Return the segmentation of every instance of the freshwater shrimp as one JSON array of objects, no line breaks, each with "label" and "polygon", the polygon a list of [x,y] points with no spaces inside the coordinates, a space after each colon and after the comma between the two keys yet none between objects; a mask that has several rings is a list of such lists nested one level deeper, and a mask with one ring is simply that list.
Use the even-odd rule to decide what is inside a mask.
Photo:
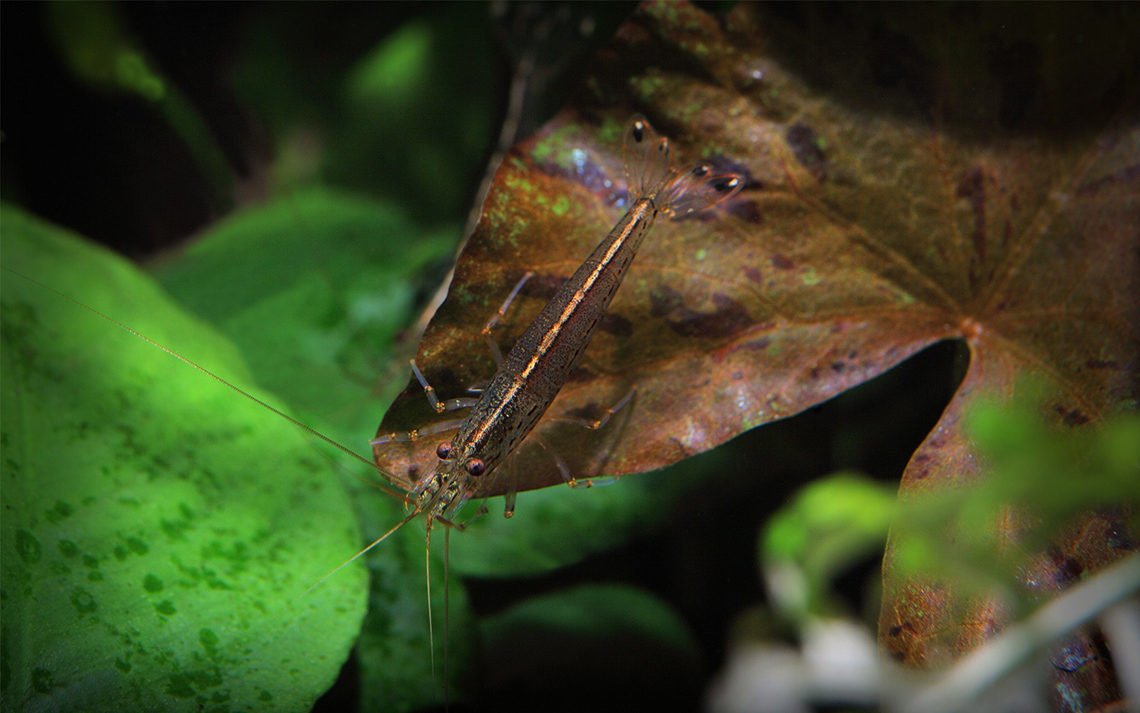
[{"label": "freshwater shrimp", "polygon": [[[459,398],[441,402],[413,360],[412,368],[434,411],[472,409],[465,419],[445,422],[411,434],[380,433],[371,442],[374,448],[393,441],[407,441],[456,428],[454,439],[440,441],[436,449],[437,461],[417,483],[386,475],[391,482],[407,490],[412,507],[406,518],[356,556],[362,555],[415,516],[425,516],[429,530],[435,520],[449,525],[460,510],[535,428],[580,360],[649,230],[660,214],[674,219],[712,206],[735,195],[743,186],[743,178],[734,174],[716,174],[710,164],[701,162],[680,170],[671,166],[669,140],[657,137],[646,118],[635,115],[626,129],[623,145],[626,177],[630,193],[630,208],[532,322],[500,364],[497,372],[479,398]],[[515,297],[528,275],[516,286],[496,316],[484,329],[485,335]],[[505,515],[513,513],[514,492],[508,488]],[[611,412],[624,405],[628,395]]]}]

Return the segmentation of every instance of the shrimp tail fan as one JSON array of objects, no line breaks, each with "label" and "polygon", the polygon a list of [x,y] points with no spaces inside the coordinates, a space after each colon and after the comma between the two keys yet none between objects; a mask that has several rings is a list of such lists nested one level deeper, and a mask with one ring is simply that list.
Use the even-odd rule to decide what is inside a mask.
[{"label": "shrimp tail fan", "polygon": [[710,207],[735,195],[743,186],[744,180],[736,174],[715,174],[712,166],[705,162],[697,163],[679,171],[671,167],[671,146],[666,138],[657,136],[648,121],[642,115],[635,115],[628,124],[623,141],[623,156],[631,203],[642,198],[652,197],[660,210],[674,219]]},{"label": "shrimp tail fan", "polygon": [[667,139],[663,137],[658,137],[647,120],[642,115],[635,115],[627,126],[623,143],[623,155],[627,184],[630,195],[630,203],[649,195],[671,177],[672,171],[670,158],[671,148]]},{"label": "shrimp tail fan", "polygon": [[678,172],[663,185],[655,197],[658,208],[672,218],[676,219],[711,207],[736,195],[744,185],[744,179],[736,174],[716,174],[710,163],[698,163]]}]

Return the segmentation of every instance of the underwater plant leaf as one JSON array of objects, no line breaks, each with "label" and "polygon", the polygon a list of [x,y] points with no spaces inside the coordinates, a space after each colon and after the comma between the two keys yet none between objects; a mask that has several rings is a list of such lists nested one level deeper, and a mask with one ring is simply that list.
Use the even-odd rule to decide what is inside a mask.
[{"label": "underwater plant leaf", "polygon": [[490,20],[484,6],[459,2],[402,25],[355,64],[343,83],[344,118],[338,131],[330,137],[327,179],[345,185],[364,185],[400,201],[421,224],[431,224],[443,217],[464,214],[471,198],[469,194],[472,172],[480,171],[494,134],[492,98],[496,91],[496,52],[488,34],[480,31]]},{"label": "underwater plant leaf", "polygon": [[215,224],[184,252],[151,270],[178,302],[210,322],[237,344],[261,384],[287,400],[302,415],[333,426],[335,437],[363,452],[380,407],[395,397],[394,375],[385,375],[392,345],[413,315],[418,292],[430,287],[418,284],[418,275],[452,254],[458,228],[427,233],[410,222],[398,205],[352,195],[329,188],[308,188],[241,211]]},{"label": "underwater plant leaf", "polygon": [[[182,254],[153,270],[161,282],[180,303],[211,323],[237,345],[259,383],[284,399],[305,422],[349,448],[364,453],[378,414],[398,389],[392,351],[399,349],[399,333],[414,316],[419,274],[452,254],[457,229],[423,232],[395,204],[353,196],[331,188],[308,188],[244,210],[216,224]],[[367,710],[410,710],[442,702],[443,689],[432,676],[432,652],[424,584],[423,529],[413,526],[397,532],[384,546],[373,549],[367,561],[372,574],[369,608],[359,640],[360,698]],[[402,502],[354,480],[349,485],[364,534],[359,548],[380,536],[402,518]],[[471,633],[461,583],[451,582],[449,639],[452,685],[461,676]],[[378,474],[340,455],[324,463],[322,478],[337,479],[337,468],[353,471],[360,480],[380,481]],[[432,596],[433,610],[444,611],[444,595],[437,576]],[[441,555],[434,553],[431,568],[438,573],[445,570]],[[333,560],[322,575],[341,563]],[[435,646],[442,651],[442,630]],[[259,418],[277,420],[267,412]]]},{"label": "underwater plant leaf", "polygon": [[[525,271],[533,271],[498,335],[507,346],[619,218],[628,202],[619,143],[626,120],[639,111],[672,140],[679,163],[700,159],[748,178],[742,194],[709,213],[654,227],[590,348],[549,412],[556,415],[596,415],[636,387],[636,396],[605,437],[547,418],[535,432],[568,460],[577,477],[625,475],[659,468],[711,448],[752,427],[800,412],[880,373],[937,340],[964,339],[972,359],[958,394],[903,476],[903,493],[949,484],[960,488],[986,471],[957,425],[963,409],[981,394],[1009,397],[1020,376],[1040,375],[1052,386],[1050,413],[1073,426],[1095,421],[1136,398],[1137,319],[1140,302],[1137,255],[1140,134],[1136,128],[1135,44],[1127,36],[1136,12],[1122,7],[1098,18],[1067,11],[1040,13],[1004,35],[1009,9],[989,7],[963,16],[948,6],[931,13],[766,9],[745,3],[719,19],[683,3],[646,3],[598,56],[579,96],[533,137],[516,146],[497,174],[476,231],[460,260],[447,298],[426,332],[416,360],[442,399],[457,397],[495,372],[479,331]],[[485,478],[478,496],[542,488],[564,481],[549,452],[523,445],[510,470]],[[434,461],[435,437],[377,448],[377,459],[406,487]],[[380,425],[380,433],[411,430],[455,415],[435,416],[413,379]],[[968,647],[993,623],[977,618],[946,625],[941,632]],[[1120,554],[1096,536],[1078,562],[1087,573]],[[928,660],[920,636],[906,652],[887,642],[893,655],[916,665]],[[883,610],[907,609],[916,617],[940,605],[934,598],[912,606],[888,599]],[[1087,36],[1102,38],[1095,51],[1080,42]],[[1072,42],[1050,44],[1059,33]]]},{"label": "underwater plant leaf", "polygon": [[[294,428],[189,369],[172,368],[171,357],[39,285],[6,271],[3,278],[3,646],[4,710],[204,710],[223,704],[234,709],[304,711],[333,682],[357,635],[366,604],[366,574],[361,566],[346,568],[337,580],[306,594],[308,587],[354,552],[361,534],[348,497],[324,462]],[[148,279],[123,261],[67,232],[6,204],[2,224],[5,268],[82,296],[86,303],[165,343],[192,344],[195,359],[261,397],[232,345],[177,307]]]}]

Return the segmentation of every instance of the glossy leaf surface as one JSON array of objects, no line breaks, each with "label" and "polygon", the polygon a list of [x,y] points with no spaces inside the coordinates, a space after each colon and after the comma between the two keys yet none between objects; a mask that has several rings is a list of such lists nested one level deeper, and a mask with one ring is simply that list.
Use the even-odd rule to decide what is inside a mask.
[{"label": "glossy leaf surface", "polygon": [[[304,711],[335,678],[356,637],[365,608],[366,581],[362,567],[348,568],[336,584],[302,596],[309,586],[354,551],[360,533],[346,493],[333,478],[314,476],[327,467],[296,430],[191,370],[172,369],[169,356],[37,285],[6,271],[3,278],[3,601],[4,709],[9,710],[203,710],[225,704],[234,709]],[[154,284],[121,260],[7,204],[3,209],[4,266],[81,293],[92,307],[117,315],[154,339],[192,344],[199,360],[247,387],[244,367],[231,344],[173,305]]]}]

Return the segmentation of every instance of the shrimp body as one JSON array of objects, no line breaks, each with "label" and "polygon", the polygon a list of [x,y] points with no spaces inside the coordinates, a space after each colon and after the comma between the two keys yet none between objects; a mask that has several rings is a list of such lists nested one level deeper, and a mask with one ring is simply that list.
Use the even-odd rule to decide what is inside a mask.
[{"label": "shrimp body", "polygon": [[714,176],[708,164],[698,164],[681,173],[668,166],[668,141],[655,140],[646,120],[635,118],[627,131],[625,147],[628,174],[634,174],[629,187],[639,193],[622,218],[560,289],[516,342],[493,379],[460,427],[453,441],[440,443],[437,451],[440,461],[412,490],[416,511],[435,519],[447,519],[459,510],[475,491],[479,480],[497,468],[534,429],[580,360],[652,225],[661,214],[675,216],[710,206],[736,193],[743,182],[735,175]]},{"label": "shrimp body", "polygon": [[461,508],[475,488],[477,478],[494,470],[525,438],[538,423],[581,358],[600,321],[622,281],[640,245],[660,211],[650,197],[639,199],[549,302],[514,345],[495,376],[450,444],[443,443],[437,453],[447,453],[433,473],[415,487],[416,505],[444,518]]}]

